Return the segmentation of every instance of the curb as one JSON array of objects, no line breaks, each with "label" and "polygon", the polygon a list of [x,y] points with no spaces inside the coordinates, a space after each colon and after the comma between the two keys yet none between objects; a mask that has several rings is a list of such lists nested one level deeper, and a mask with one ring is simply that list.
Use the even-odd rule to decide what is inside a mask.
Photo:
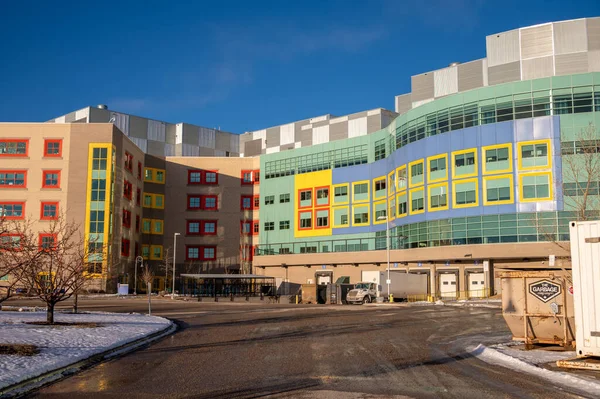
[{"label": "curb", "polygon": [[62,378],[67,377],[101,362],[107,360],[135,351],[141,347],[160,339],[175,332],[178,328],[177,324],[168,319],[170,323],[166,328],[136,340],[91,356],[66,366],[59,368],[0,389],[0,399],[20,397],[35,389],[38,389]]}]

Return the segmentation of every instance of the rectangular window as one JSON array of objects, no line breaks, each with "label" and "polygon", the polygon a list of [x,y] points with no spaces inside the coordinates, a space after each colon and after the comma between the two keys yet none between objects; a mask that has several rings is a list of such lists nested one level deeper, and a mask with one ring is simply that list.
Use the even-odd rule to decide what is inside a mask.
[{"label": "rectangular window", "polygon": [[504,144],[485,147],[482,148],[483,158],[483,173],[486,174],[507,173],[512,171],[512,167],[511,144]]},{"label": "rectangular window", "polygon": [[131,212],[127,210],[123,210],[122,219],[122,223],[123,227],[128,228],[130,228],[131,224]]},{"label": "rectangular window", "polygon": [[202,261],[212,260],[216,260],[216,246],[186,246],[186,260],[191,261],[195,260]]},{"label": "rectangular window", "polygon": [[57,238],[55,234],[44,233],[40,233],[42,234],[39,234],[39,245],[41,249],[49,250],[54,248],[56,243]]},{"label": "rectangular window", "polygon": [[[164,169],[148,168],[144,168],[144,181],[154,183],[161,184],[165,184],[165,175],[166,173]],[[138,173],[141,168],[141,164],[138,162]],[[188,173],[188,182],[190,185],[189,180],[190,177]],[[201,184],[199,182],[195,184]],[[190,183],[193,184],[195,183]]]},{"label": "rectangular window", "polygon": [[287,221],[280,221],[279,224],[279,229],[282,230],[289,230],[290,228],[290,222],[289,220]]},{"label": "rectangular window", "polygon": [[124,180],[123,191],[123,196],[128,199],[131,200],[132,198],[133,192],[132,194],[133,188],[133,187],[132,183],[126,180]]},{"label": "rectangular window", "polygon": [[369,201],[369,182],[354,182],[352,188],[353,186],[353,202],[364,202]]},{"label": "rectangular window", "polygon": [[201,209],[201,196],[189,195],[188,196],[188,209]]},{"label": "rectangular window", "polygon": [[144,193],[143,198],[144,196],[143,205],[143,206],[147,208],[151,208],[152,206],[153,198],[152,194]]},{"label": "rectangular window", "polygon": [[427,186],[429,199],[428,204],[429,208],[428,209],[430,212],[448,209],[448,184],[446,183],[430,185]]},{"label": "rectangular window", "polygon": [[165,181],[165,171],[160,169],[156,169],[158,170],[155,170],[155,182],[160,183],[164,183]]},{"label": "rectangular window", "polygon": [[410,177],[409,186],[412,187],[424,184],[424,160],[414,161],[409,164],[410,173]]},{"label": "rectangular window", "polygon": [[[18,234],[0,234],[0,250],[7,250],[22,249],[22,236]],[[2,278],[0,278],[0,281],[2,281]],[[4,276],[7,277],[9,276]]]},{"label": "rectangular window", "polygon": [[195,185],[202,184],[202,172],[197,170],[188,170],[188,184],[193,185],[191,184]]},{"label": "rectangular window", "polygon": [[260,205],[260,197],[258,195],[254,195],[256,196],[253,196],[253,209],[259,209]]},{"label": "rectangular window", "polygon": [[251,210],[253,209],[254,201],[254,197],[250,195],[242,195],[241,198],[241,210]]},{"label": "rectangular window", "polygon": [[404,165],[397,169],[396,168],[397,176],[396,181],[397,187],[397,191],[401,191],[407,188],[407,173],[406,166]]},{"label": "rectangular window", "polygon": [[154,177],[153,169],[149,168],[145,168],[144,173],[144,181],[151,182],[154,180],[153,175]]},{"label": "rectangular window", "polygon": [[522,170],[545,169],[551,167],[551,159],[549,155],[550,140],[546,140],[542,142],[526,142],[518,144],[519,152],[519,169]]},{"label": "rectangular window", "polygon": [[137,178],[141,180],[142,176],[142,163],[139,161],[138,160],[137,167]]},{"label": "rectangular window", "polygon": [[280,203],[289,203],[290,201],[290,194],[280,194]]},{"label": "rectangular window", "polygon": [[188,220],[187,223],[187,234],[190,235],[199,235],[200,231],[201,221],[195,220]]},{"label": "rectangular window", "polygon": [[150,234],[151,232],[151,226],[152,224],[150,219],[142,219],[142,231],[143,233]]},{"label": "rectangular window", "polygon": [[148,245],[142,245],[142,256],[144,259],[148,259],[150,255],[150,246]]},{"label": "rectangular window", "polygon": [[551,173],[532,174],[524,174],[520,175],[521,199],[523,201],[530,201],[535,202],[552,199],[551,186]]},{"label": "rectangular window", "polygon": [[152,229],[151,234],[163,234],[163,221],[161,220],[151,219]]},{"label": "rectangular window", "polygon": [[47,157],[61,157],[62,155],[62,139],[46,139],[44,142],[44,156]]},{"label": "rectangular window", "polygon": [[387,189],[386,178],[385,177],[374,180],[373,186],[374,188],[374,199],[381,198],[386,196]]},{"label": "rectangular window", "polygon": [[135,222],[135,231],[138,232],[139,232],[140,228],[140,216],[138,215],[136,215]]},{"label": "rectangular window", "polygon": [[387,213],[387,205],[386,201],[380,201],[373,204],[374,210],[374,218],[373,223],[376,224],[386,223]]},{"label": "rectangular window", "polygon": [[428,183],[443,181],[448,178],[447,171],[447,156],[446,154],[428,158]]},{"label": "rectangular window", "polygon": [[0,139],[0,157],[24,157],[28,156],[28,148],[29,140],[14,140]]},{"label": "rectangular window", "polygon": [[141,205],[141,190],[140,188],[136,188],[136,205],[139,206]]},{"label": "rectangular window", "polygon": [[219,184],[218,183],[218,173],[215,171],[206,171],[204,174],[204,184],[215,185]]},{"label": "rectangular window", "polygon": [[396,184],[396,175],[395,171],[388,174],[388,185],[387,183],[388,191],[388,196],[395,194]]},{"label": "rectangular window", "polygon": [[59,203],[57,202],[42,202],[41,205],[41,215],[40,219],[43,220],[57,220],[58,218],[58,213]]},{"label": "rectangular window", "polygon": [[163,256],[162,255],[163,251],[163,247],[160,245],[151,245],[150,248],[150,259],[153,260],[162,260]]},{"label": "rectangular window", "polygon": [[316,228],[328,228],[329,226],[329,210],[327,209],[325,210],[316,210],[315,213],[316,224]]},{"label": "rectangular window", "polygon": [[186,249],[186,260],[200,260],[200,247],[196,246],[188,246]]},{"label": "rectangular window", "polygon": [[338,208],[333,208],[333,227],[347,227],[349,224],[349,212],[348,207],[340,207]]},{"label": "rectangular window", "polygon": [[453,159],[453,167],[452,174],[453,178],[460,178],[477,176],[478,172],[477,161],[477,152],[474,148],[472,149],[464,150],[455,152],[454,151],[452,155]]},{"label": "rectangular window", "polygon": [[253,234],[255,235],[259,234],[259,221],[253,221]]},{"label": "rectangular window", "polygon": [[408,211],[407,196],[406,192],[397,196],[397,205],[398,209],[397,213],[398,217],[401,217],[407,215]]},{"label": "rectangular window", "polygon": [[333,186],[334,192],[334,198],[333,200],[334,204],[346,204],[349,202],[348,193],[348,184],[344,184],[344,185]]},{"label": "rectangular window", "polygon": [[121,248],[121,256],[125,257],[129,257],[130,253],[130,240],[123,238],[122,237]]},{"label": "rectangular window", "polygon": [[44,171],[43,172],[42,183],[42,187],[45,188],[60,188],[60,181],[61,171],[59,170],[46,170]]},{"label": "rectangular window", "polygon": [[202,234],[207,235],[216,235],[217,224],[217,220],[211,220],[209,221],[202,221]]},{"label": "rectangular window", "polygon": [[358,205],[353,207],[353,226],[366,225],[370,224],[369,223],[369,205]]},{"label": "rectangular window", "polygon": [[247,185],[258,184],[260,180],[260,177],[259,170],[242,170],[241,173],[241,184],[243,185]]},{"label": "rectangular window", "polygon": [[514,202],[512,193],[513,191],[513,175],[500,175],[502,176],[484,177],[484,193],[485,197],[484,201],[484,205],[493,205],[513,203]]},{"label": "rectangular window", "polygon": [[252,233],[252,223],[251,221],[245,222],[242,221],[241,224],[241,233],[244,235],[251,235]]},{"label": "rectangular window", "polygon": [[453,183],[454,200],[453,207],[456,208],[462,208],[476,206],[478,205],[478,180],[476,177],[475,179],[471,179],[455,181]]},{"label": "rectangular window", "polygon": [[274,195],[269,195],[271,196],[265,196],[265,205],[269,205],[274,204]]},{"label": "rectangular window", "polygon": [[160,194],[153,194],[153,208],[160,209],[164,209],[164,195]]},{"label": "rectangular window", "polygon": [[124,164],[124,168],[130,172],[133,172],[133,155],[132,155],[127,152],[125,152]]},{"label": "rectangular window", "polygon": [[316,193],[316,197],[315,206],[319,207],[320,206],[325,206],[329,205],[329,187],[319,187],[315,188]]},{"label": "rectangular window", "polygon": [[299,212],[299,229],[302,230],[312,229],[312,212],[310,211]]},{"label": "rectangular window", "polygon": [[24,219],[25,202],[2,202],[0,205],[0,216],[8,220]]},{"label": "rectangular window", "polygon": [[216,210],[218,209],[217,204],[217,196],[215,195],[205,195],[207,196],[202,196],[203,202],[203,209],[206,210]]},{"label": "rectangular window", "polygon": [[271,231],[275,230],[274,226],[274,222],[264,222],[264,230],[267,231]]},{"label": "rectangular window", "polygon": [[424,213],[424,191],[421,187],[420,189],[410,190],[410,213],[415,214]]},{"label": "rectangular window", "polygon": [[299,208],[304,208],[313,206],[312,205],[312,189],[304,189],[299,191]]},{"label": "rectangular window", "polygon": [[203,247],[203,260],[215,260],[216,258],[216,247],[212,246],[213,247]]}]

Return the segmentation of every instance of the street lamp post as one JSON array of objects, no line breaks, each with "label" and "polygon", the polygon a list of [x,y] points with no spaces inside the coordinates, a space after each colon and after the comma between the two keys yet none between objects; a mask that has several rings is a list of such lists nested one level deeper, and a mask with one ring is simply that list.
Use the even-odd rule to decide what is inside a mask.
[{"label": "street lamp post", "polygon": [[135,259],[135,264],[134,271],[135,269],[134,276],[135,274],[134,281],[134,295],[137,295],[137,274],[138,260],[143,268],[143,257],[141,256],[137,256]]},{"label": "street lamp post", "polygon": [[179,234],[181,233],[174,233],[174,242],[173,249],[174,247],[173,254],[173,273],[172,292],[172,299],[176,298],[175,297],[175,281],[176,261],[176,248],[177,236],[181,235]]},{"label": "street lamp post", "polygon": [[386,240],[387,262],[387,281],[386,279],[387,287],[387,292],[388,300],[389,302],[391,298],[390,293],[390,282],[391,284],[390,275],[390,247],[389,224],[389,219],[387,215],[385,216],[381,216],[376,219],[379,220],[386,220]]}]

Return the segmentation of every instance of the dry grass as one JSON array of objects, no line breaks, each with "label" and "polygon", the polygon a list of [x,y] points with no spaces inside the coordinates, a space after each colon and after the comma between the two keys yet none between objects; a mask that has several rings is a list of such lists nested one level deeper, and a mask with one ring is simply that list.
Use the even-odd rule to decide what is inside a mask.
[{"label": "dry grass", "polygon": [[31,356],[35,355],[39,353],[39,349],[34,345],[16,344],[0,344],[0,355],[10,355],[27,356]]}]

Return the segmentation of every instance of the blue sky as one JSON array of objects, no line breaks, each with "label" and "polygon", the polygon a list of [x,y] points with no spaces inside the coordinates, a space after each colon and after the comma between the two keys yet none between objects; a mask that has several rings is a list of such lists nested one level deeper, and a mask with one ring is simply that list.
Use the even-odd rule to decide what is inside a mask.
[{"label": "blue sky", "polygon": [[600,1],[512,1],[425,0],[255,1],[137,1],[40,1],[4,1],[0,14],[0,121],[44,121],[89,105],[107,104],[111,109],[171,122],[186,122],[241,133],[324,114],[342,115],[379,107],[394,109],[394,95],[410,92],[410,76],[443,67],[454,61],[468,61],[485,56],[485,36],[520,27],[552,21],[600,15]]}]

